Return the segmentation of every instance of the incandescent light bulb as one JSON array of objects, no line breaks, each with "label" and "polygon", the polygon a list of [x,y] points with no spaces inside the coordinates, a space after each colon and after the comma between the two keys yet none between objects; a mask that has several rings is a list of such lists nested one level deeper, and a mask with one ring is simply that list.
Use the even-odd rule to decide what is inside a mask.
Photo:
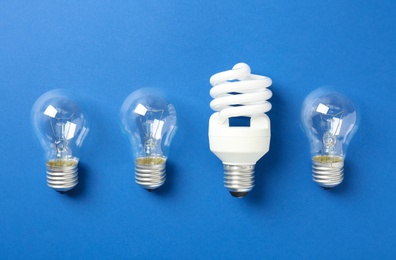
[{"label": "incandescent light bulb", "polygon": [[[254,187],[254,170],[256,162],[265,154],[269,151],[270,139],[270,121],[268,116],[264,114],[271,109],[271,105],[267,100],[272,96],[272,92],[267,88],[272,85],[272,80],[268,77],[252,74],[249,66],[244,63],[238,63],[230,70],[218,73],[214,75],[210,78],[210,84],[214,87],[210,90],[210,94],[214,99],[210,104],[211,108],[216,111],[210,118],[209,123],[209,141],[211,151],[223,162],[224,168],[224,182],[225,186],[234,197],[244,197]],[[233,117],[246,117],[250,118],[250,126],[230,126],[229,119]]]},{"label": "incandescent light bulb", "polygon": [[89,130],[88,121],[79,104],[75,101],[76,97],[72,92],[58,89],[47,92],[38,98],[34,104],[31,111],[31,120],[34,131],[45,152],[47,172],[47,182],[48,186],[60,192],[64,192],[70,190],[78,184],[78,173],[79,151]]},{"label": "incandescent light bulb", "polygon": [[344,161],[349,143],[358,128],[358,123],[356,110],[352,102],[346,97],[336,92],[325,89],[317,89],[309,94],[304,101],[301,110],[301,122],[304,130],[309,140],[312,159],[312,164],[313,180],[326,189],[333,188],[342,182],[344,169]]},{"label": "incandescent light bulb", "polygon": [[156,89],[144,88],[133,92],[124,101],[121,108],[121,125],[124,132],[129,139],[131,144],[135,161],[135,182],[150,191],[159,187],[165,182],[166,176],[166,163],[171,142],[177,128],[177,122],[176,111],[173,105],[168,103]]}]

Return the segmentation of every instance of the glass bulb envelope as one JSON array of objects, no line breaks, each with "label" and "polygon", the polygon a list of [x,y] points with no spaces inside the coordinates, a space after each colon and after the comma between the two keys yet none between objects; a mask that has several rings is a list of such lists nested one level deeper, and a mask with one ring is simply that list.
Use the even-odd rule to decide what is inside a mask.
[{"label": "glass bulb envelope", "polygon": [[325,188],[331,188],[341,183],[343,179],[344,161],[350,141],[358,129],[358,117],[355,106],[348,98],[341,94],[326,88],[320,88],[309,94],[304,101],[301,112],[301,120],[302,126],[309,140],[313,166],[313,179],[321,186]]},{"label": "glass bulb envelope", "polygon": [[165,181],[165,166],[168,156],[172,139],[177,129],[177,120],[176,111],[173,104],[168,103],[164,98],[162,93],[158,89],[144,88],[131,93],[124,101],[121,108],[121,127],[128,138],[131,145],[135,162],[136,182],[140,185],[149,190],[155,189],[161,186]]}]

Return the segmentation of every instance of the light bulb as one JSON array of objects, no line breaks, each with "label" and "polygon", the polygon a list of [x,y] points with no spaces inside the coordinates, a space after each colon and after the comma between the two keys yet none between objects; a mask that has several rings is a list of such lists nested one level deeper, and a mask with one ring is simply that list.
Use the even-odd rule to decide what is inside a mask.
[{"label": "light bulb", "polygon": [[304,130],[309,140],[312,159],[312,166],[313,180],[325,189],[329,189],[335,187],[343,181],[344,169],[344,161],[349,143],[358,128],[358,123],[356,110],[352,102],[345,96],[331,90],[321,88],[310,93],[306,98],[303,103],[301,111],[301,122]]},{"label": "light bulb", "polygon": [[[244,197],[254,187],[254,170],[256,162],[265,154],[269,151],[270,139],[270,120],[264,113],[271,109],[271,105],[267,100],[272,96],[272,92],[267,88],[272,85],[272,80],[268,77],[252,74],[249,66],[244,63],[238,63],[230,70],[218,73],[214,75],[210,78],[210,84],[214,87],[210,90],[210,94],[214,99],[210,104],[211,108],[216,111],[210,118],[209,123],[209,141],[211,151],[223,162],[224,168],[224,182],[225,186],[234,197]],[[229,121],[233,117],[250,117],[250,126],[230,126]]]},{"label": "light bulb", "polygon": [[48,186],[59,192],[63,192],[73,189],[78,183],[78,166],[80,149],[89,130],[88,120],[86,115],[82,110],[81,106],[77,103],[75,94],[65,90],[58,89],[47,92],[38,98],[34,104],[31,111],[31,120],[34,131],[45,153],[47,173],[47,182]]},{"label": "light bulb", "polygon": [[135,91],[128,96],[123,103],[121,109],[121,125],[124,132],[128,137],[132,147],[135,164],[135,179],[137,184],[150,191],[162,186],[166,178],[166,164],[171,142],[177,128],[177,120],[176,111],[173,105],[167,102],[157,89],[148,88],[144,88]]}]

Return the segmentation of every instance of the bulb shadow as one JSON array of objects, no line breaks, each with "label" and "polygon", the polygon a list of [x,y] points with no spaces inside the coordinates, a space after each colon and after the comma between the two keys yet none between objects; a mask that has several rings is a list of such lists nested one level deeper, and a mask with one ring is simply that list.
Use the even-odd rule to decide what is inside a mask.
[{"label": "bulb shadow", "polygon": [[[288,146],[283,135],[283,131],[275,131],[271,130],[271,134],[270,149],[268,153],[257,162],[255,169],[255,186],[250,193],[246,196],[246,200],[255,204],[260,204],[270,199],[270,195],[268,192],[272,180],[274,180],[274,176],[279,173],[276,172],[278,165],[284,162],[284,155],[286,147]],[[282,108],[286,105],[279,95],[278,96],[275,92],[270,102],[276,104],[268,114],[270,116],[271,124],[271,129],[284,129],[286,122],[282,122],[283,115]],[[273,88],[280,88],[278,85]]]},{"label": "bulb shadow", "polygon": [[69,196],[67,197],[77,198],[82,197],[84,196],[86,192],[87,180],[89,177],[89,171],[88,167],[84,164],[80,162],[78,165],[78,175],[79,181],[77,185],[72,189],[62,194]]},{"label": "bulb shadow", "polygon": [[160,187],[154,190],[150,191],[152,194],[160,196],[166,196],[172,193],[175,179],[177,179],[175,176],[176,173],[174,164],[170,163],[172,162],[167,162],[166,165],[166,179],[163,185]]},{"label": "bulb shadow", "polygon": [[349,163],[345,163],[344,166],[344,178],[342,182],[339,185],[328,190],[325,190],[328,192],[335,195],[340,195],[344,196],[349,193],[351,192],[351,179],[353,179],[353,173],[351,170],[351,165],[350,167]]},{"label": "bulb shadow", "polygon": [[254,187],[245,198],[248,201],[255,204],[262,204],[263,202],[268,200],[269,196],[268,189],[270,185],[269,179],[272,179],[270,175],[275,174],[276,166],[279,161],[275,158],[279,155],[268,156],[264,159],[263,157],[256,165],[255,170],[255,185]]}]

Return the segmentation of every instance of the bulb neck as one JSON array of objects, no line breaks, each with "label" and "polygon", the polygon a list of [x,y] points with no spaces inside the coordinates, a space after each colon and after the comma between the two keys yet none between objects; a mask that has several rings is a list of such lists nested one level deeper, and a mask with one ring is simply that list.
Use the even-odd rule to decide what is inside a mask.
[{"label": "bulb neck", "polygon": [[47,169],[46,174],[47,172],[47,185],[55,190],[59,192],[65,192],[70,190],[75,187],[78,183],[78,160],[73,158],[74,159],[60,159],[52,160],[48,161],[46,165]]},{"label": "bulb neck", "polygon": [[150,191],[158,188],[163,185],[166,179],[166,159],[161,157],[142,157],[135,160],[135,180],[137,184]]},{"label": "bulb neck", "polygon": [[344,158],[339,156],[318,155],[312,158],[312,166],[313,180],[317,183],[322,187],[326,189],[330,189],[338,185],[343,181],[344,169]]},{"label": "bulb neck", "polygon": [[224,183],[225,187],[229,190],[232,196],[236,197],[241,198],[247,195],[251,191],[254,186],[254,173],[255,165],[238,165],[224,164]]}]

